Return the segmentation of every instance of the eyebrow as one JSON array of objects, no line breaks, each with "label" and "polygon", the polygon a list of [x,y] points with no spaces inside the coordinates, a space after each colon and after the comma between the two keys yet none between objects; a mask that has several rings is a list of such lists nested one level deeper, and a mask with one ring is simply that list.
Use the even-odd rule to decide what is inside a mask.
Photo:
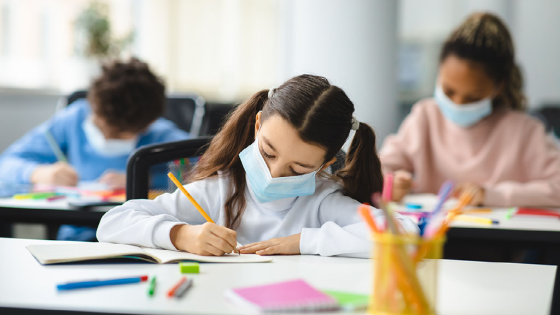
[{"label": "eyebrow", "polygon": [[[277,152],[273,145],[270,142],[264,135],[262,136],[265,143],[275,152]],[[293,162],[296,164],[305,168],[314,168],[314,166],[312,166],[298,162]]]}]

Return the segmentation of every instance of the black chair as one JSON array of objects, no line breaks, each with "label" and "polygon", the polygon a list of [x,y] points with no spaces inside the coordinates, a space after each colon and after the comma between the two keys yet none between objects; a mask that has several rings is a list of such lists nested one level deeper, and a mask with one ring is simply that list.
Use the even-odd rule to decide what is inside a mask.
[{"label": "black chair", "polygon": [[[181,129],[190,133],[192,137],[197,137],[200,133],[205,112],[205,99],[201,96],[191,93],[184,94],[171,94],[167,96],[167,103],[166,110],[163,117],[173,122]],[[80,90],[72,93],[66,97],[60,99],[57,105],[57,110],[69,106],[77,100],[87,98],[87,90]]]},{"label": "black chair", "polygon": [[176,191],[176,187],[166,174],[171,171],[181,182],[186,182],[188,173],[196,163],[198,159],[205,151],[212,138],[213,137],[202,137],[193,139],[179,141],[145,146],[138,148],[129,158],[127,164],[127,171],[126,196],[127,200],[134,199],[153,199],[159,195],[168,192]]},{"label": "black chair", "polygon": [[199,135],[204,136],[211,135],[215,135],[221,127],[228,115],[236,106],[232,104],[222,103],[206,103],[205,107],[205,111],[201,126]]},{"label": "black chair", "polygon": [[560,137],[560,104],[555,105],[551,104],[552,105],[546,105],[534,110],[528,112],[533,116],[541,120],[545,125],[546,131],[549,132],[553,131],[556,135],[556,136]]}]

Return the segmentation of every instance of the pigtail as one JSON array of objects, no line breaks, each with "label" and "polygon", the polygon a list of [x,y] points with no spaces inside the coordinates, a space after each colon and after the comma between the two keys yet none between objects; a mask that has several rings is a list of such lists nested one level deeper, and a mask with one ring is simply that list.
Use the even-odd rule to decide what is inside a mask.
[{"label": "pigtail", "polygon": [[364,123],[360,123],[359,127],[355,134],[348,151],[344,167],[334,175],[342,180],[344,193],[348,196],[360,202],[370,202],[370,197],[372,193],[381,192],[383,185],[383,175],[381,169],[381,162],[376,149],[376,136],[372,128],[368,125]]},{"label": "pigtail", "polygon": [[239,153],[251,144],[255,138],[255,126],[257,113],[262,110],[268,99],[268,90],[262,90],[237,107],[228,117],[226,122],[211,142],[208,148],[196,166],[192,178],[194,182],[208,177],[217,175],[218,170],[227,171],[233,183],[230,187],[229,197],[225,204],[225,226],[232,229],[238,228],[242,214],[246,205],[245,195],[246,184],[245,177],[245,173],[239,157]]}]

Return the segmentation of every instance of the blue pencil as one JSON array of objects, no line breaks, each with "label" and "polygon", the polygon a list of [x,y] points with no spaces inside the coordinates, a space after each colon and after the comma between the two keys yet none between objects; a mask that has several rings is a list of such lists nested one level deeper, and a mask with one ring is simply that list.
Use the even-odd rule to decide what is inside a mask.
[{"label": "blue pencil", "polygon": [[103,286],[117,285],[137,283],[147,281],[148,276],[138,276],[140,277],[122,278],[118,279],[100,280],[92,280],[80,282],[74,282],[56,285],[58,290],[71,290],[76,289],[89,288]]}]

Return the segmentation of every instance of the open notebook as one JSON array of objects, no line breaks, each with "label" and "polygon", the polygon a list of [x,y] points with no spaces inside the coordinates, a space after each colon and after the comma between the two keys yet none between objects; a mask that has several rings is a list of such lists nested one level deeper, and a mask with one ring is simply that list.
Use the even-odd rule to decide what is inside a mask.
[{"label": "open notebook", "polygon": [[129,245],[107,243],[71,242],[61,242],[61,244],[29,245],[26,247],[29,251],[40,263],[45,265],[50,264],[104,259],[127,258],[141,259],[149,262],[160,263],[178,262],[187,260],[192,261],[218,263],[251,263],[270,262],[273,258],[254,255],[244,254],[240,255],[236,254],[227,254],[223,256],[202,256],[181,251],[164,250],[140,247]]}]

